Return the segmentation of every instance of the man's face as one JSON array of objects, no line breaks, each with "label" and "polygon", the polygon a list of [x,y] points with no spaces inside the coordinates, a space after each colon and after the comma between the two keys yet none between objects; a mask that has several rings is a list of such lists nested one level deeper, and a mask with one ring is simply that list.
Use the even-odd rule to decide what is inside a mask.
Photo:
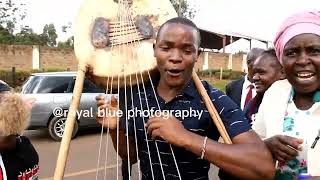
[{"label": "man's face", "polygon": [[274,82],[283,78],[283,73],[282,73],[280,64],[277,64],[277,59],[271,59],[275,57],[267,56],[260,56],[253,64],[253,70],[252,68],[253,75],[253,81],[255,84],[256,88],[256,92],[259,94],[263,94]]},{"label": "man's face", "polygon": [[169,87],[175,87],[184,86],[191,77],[193,68],[197,58],[198,54],[198,46],[199,48],[197,31],[192,27],[186,25],[175,23],[169,23],[162,27],[155,46],[154,51],[154,55],[157,61],[157,66],[161,76],[161,80]]}]

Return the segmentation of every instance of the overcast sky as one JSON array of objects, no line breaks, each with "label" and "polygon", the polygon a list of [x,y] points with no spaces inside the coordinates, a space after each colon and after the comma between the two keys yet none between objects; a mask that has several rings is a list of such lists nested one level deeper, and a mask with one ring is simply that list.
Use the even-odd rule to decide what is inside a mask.
[{"label": "overcast sky", "polygon": [[199,26],[205,29],[220,31],[229,31],[255,37],[266,40],[270,40],[272,41],[279,27],[283,20],[293,13],[305,10],[315,9],[320,10],[320,0],[200,0],[200,10],[194,20],[197,24]]},{"label": "overcast sky", "polygon": [[83,0],[25,0],[27,12],[27,15],[25,20],[25,24],[27,24],[34,29],[36,33],[41,33],[44,25],[47,24],[54,23],[57,31],[59,34],[59,39],[63,39],[67,38],[72,35],[72,31],[68,34],[62,33],[61,26],[66,25],[70,22],[72,23]]},{"label": "overcast sky", "polygon": [[[72,35],[72,31],[67,34],[61,32],[61,26],[66,25],[70,22],[73,23],[78,10],[84,0],[14,0],[17,1],[23,1],[26,5],[27,12],[27,16],[24,22],[26,24],[33,28],[37,33],[41,33],[44,25],[50,23],[54,23],[57,30],[59,34],[59,39],[63,39],[67,38]],[[203,1],[201,0],[188,0],[193,6],[195,1]]]},{"label": "overcast sky", "polygon": [[[198,26],[209,29],[218,30],[237,31],[241,33],[252,35],[262,38],[272,39],[276,30],[276,28],[283,19],[287,15],[300,10],[307,9],[316,8],[320,9],[320,0],[241,0],[190,0],[193,4],[195,1],[200,10],[195,17],[195,21]],[[30,25],[37,33],[41,33],[42,29],[45,24],[54,23],[59,34],[59,39],[64,39],[72,35],[72,30],[68,35],[61,33],[61,26],[66,25],[70,22],[73,22],[80,6],[83,0],[23,0],[26,4],[27,12],[27,16],[24,23]]]}]

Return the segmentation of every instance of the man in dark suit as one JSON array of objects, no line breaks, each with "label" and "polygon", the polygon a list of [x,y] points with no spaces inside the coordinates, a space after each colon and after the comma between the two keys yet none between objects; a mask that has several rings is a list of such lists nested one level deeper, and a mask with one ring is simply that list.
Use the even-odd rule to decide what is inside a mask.
[{"label": "man in dark suit", "polygon": [[226,95],[230,97],[241,109],[244,109],[245,104],[254,97],[256,93],[255,92],[254,86],[252,78],[252,67],[254,62],[257,58],[264,50],[259,48],[253,48],[248,54],[246,60],[248,71],[247,75],[244,76],[237,80],[230,82],[226,87]]},{"label": "man in dark suit", "polygon": [[229,96],[240,108],[241,100],[242,88],[245,78],[243,75],[240,79],[232,81],[226,85],[226,95]]}]

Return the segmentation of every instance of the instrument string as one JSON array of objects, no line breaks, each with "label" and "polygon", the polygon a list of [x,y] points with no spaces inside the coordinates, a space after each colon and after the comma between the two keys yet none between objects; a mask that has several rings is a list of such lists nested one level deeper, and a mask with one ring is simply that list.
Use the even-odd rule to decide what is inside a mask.
[{"label": "instrument string", "polygon": [[[142,71],[139,60],[138,63],[135,64],[137,68],[135,69],[139,70],[135,72],[135,77],[137,82],[136,82],[138,94],[138,98],[140,105],[140,109],[143,110],[142,99],[141,95],[140,84],[144,84],[143,80],[139,81],[138,72],[142,75]],[[153,168],[152,163],[151,155],[150,151],[150,147],[146,129],[144,125],[143,127],[144,133],[147,149],[149,158],[149,162],[152,179],[155,180]],[[138,154],[137,135],[136,131],[137,129],[135,119],[134,120],[134,127],[136,143],[136,150],[137,156],[138,158]],[[139,41],[134,38],[133,41],[134,50],[138,48],[136,47],[140,45],[140,41]],[[135,51],[131,50],[134,59],[139,57],[138,56],[137,51]],[[138,167],[139,165],[138,171],[139,169],[139,177],[141,180],[141,167],[140,160],[138,160],[139,164]],[[131,15],[129,15],[129,20],[130,24],[134,24],[133,19]],[[146,120],[144,116],[142,116],[143,123],[145,124],[146,122]],[[138,33],[136,28],[134,28],[135,33]],[[133,98],[131,98],[132,106],[133,104]],[[131,97],[133,97],[133,93],[132,92]],[[132,85],[131,88],[132,90]],[[131,107],[134,108],[136,107]]]},{"label": "instrument string", "polygon": [[[148,72],[149,81],[150,81],[154,95],[156,99],[157,105],[159,110],[161,110],[158,99],[156,95],[155,89],[153,83],[152,84],[152,79],[150,75],[150,71],[148,69],[147,73]],[[174,152],[170,143],[170,148],[174,161],[177,171],[179,178],[181,180],[181,176],[180,173],[176,159]],[[155,142],[159,158],[160,162],[160,164],[162,171],[163,175],[164,175],[163,171],[162,164],[159,152],[157,145],[157,143]],[[131,16],[130,15],[130,20],[132,24],[133,22],[133,20]],[[143,78],[142,76],[142,72],[140,70],[141,78]],[[135,27],[135,32],[138,33],[136,28]],[[138,44],[141,44],[139,43],[141,42],[137,41]],[[143,83],[144,83],[143,79],[142,82]],[[139,84],[138,82],[137,84]],[[136,46],[136,43],[135,44]]]},{"label": "instrument string", "polygon": [[[165,180],[165,176],[163,168],[163,165],[161,159],[160,152],[159,150],[157,141],[152,140],[150,140],[154,142],[157,150],[157,153],[159,161],[162,174],[164,180]],[[145,86],[145,82],[143,78],[142,73],[140,73],[142,81],[143,90],[144,94],[147,107],[147,111],[150,112],[150,108],[148,100]],[[149,79],[151,83],[152,80],[153,79]],[[146,139],[146,141],[149,141],[149,139]],[[146,124],[146,122],[143,123]],[[146,129],[145,130],[146,132]]]},{"label": "instrument string", "polygon": [[[153,163],[152,163],[150,150],[149,143],[150,140],[148,139],[147,132],[146,128],[144,126],[144,130],[148,152],[150,166],[152,177],[153,180],[154,180]],[[144,91],[144,93],[143,93],[145,97],[143,98],[146,100],[148,112],[150,110],[146,92],[145,90],[145,86],[142,74],[142,71],[140,67],[139,63],[137,63],[141,78],[141,83],[143,87]],[[163,178],[165,180],[165,176],[161,159],[159,149],[157,144],[158,143],[154,141],[156,146],[157,153],[160,164],[160,166]],[[138,75],[136,72],[136,77],[137,81],[138,91],[140,103],[140,109],[143,110],[142,103],[141,92],[139,84]],[[140,45],[140,41],[139,41],[134,38],[133,37],[135,47],[138,45]],[[130,19],[129,20],[130,24],[134,24],[132,16],[129,16]],[[145,117],[143,117],[142,115],[142,118],[145,125],[146,123]],[[138,32],[136,28],[134,28],[135,33],[138,34]],[[137,147],[136,150],[138,151]],[[149,79],[150,81],[152,80],[150,79]],[[129,10],[128,12],[130,12]]]},{"label": "instrument string", "polygon": [[[133,42],[125,41],[124,35],[128,33],[131,35],[126,29],[130,29],[131,26],[135,26],[131,15],[129,9],[129,5],[127,1],[119,0],[119,3],[117,15],[117,19],[120,26],[115,29],[116,34],[120,34],[119,40],[126,43],[127,49],[131,44],[135,47],[141,43],[134,37],[129,37]],[[128,166],[128,172],[130,176],[131,172],[130,153],[130,145],[128,135],[128,124],[129,118],[127,112],[128,111],[127,106],[128,105],[127,98],[127,93],[126,70],[126,66],[129,62],[127,61],[137,57],[137,52],[130,48],[131,55],[135,57],[128,57],[128,54],[124,46],[118,46],[116,42],[111,41],[111,49],[117,46],[118,51],[119,56],[125,57],[125,62],[122,67],[123,72],[124,86],[124,93],[125,97],[124,99],[125,103],[126,117],[126,135]],[[138,89],[139,98],[141,111],[142,109],[142,100],[141,93],[143,90],[145,98],[148,112],[150,110],[150,106],[147,97],[145,85],[145,81],[143,79],[142,70],[139,64],[140,63],[136,63],[141,77],[141,82],[139,82],[138,73],[135,73]],[[137,134],[136,129],[136,124],[134,116],[133,118],[135,145],[136,153],[138,165],[139,175],[139,179],[141,179],[141,172],[140,174],[141,167],[140,160],[138,154]],[[154,180],[153,165],[150,152],[149,141],[153,141],[148,139],[146,128],[144,127],[146,141],[152,178]],[[159,149],[157,141],[154,141],[156,147],[157,153],[162,174],[164,180],[165,180],[165,176],[162,163]],[[160,106],[152,81],[149,70],[148,71],[148,77],[152,87],[153,93],[156,98],[158,108],[160,111]],[[171,145],[170,144],[170,148],[176,167],[180,180],[181,178],[177,162]],[[118,119],[117,130],[117,154],[119,153],[119,132],[120,128]],[[120,75],[118,75],[118,106],[119,108],[120,84]],[[131,97],[134,97],[133,96],[132,78],[130,75],[130,86],[129,84]],[[105,168],[107,163],[108,149],[108,137],[107,140],[106,147],[106,151]],[[118,165],[119,161],[119,157],[117,156],[117,175],[119,174]],[[100,138],[99,158],[100,159],[101,144],[102,138]],[[131,102],[132,108],[134,108],[133,99],[131,98]],[[134,28],[135,34],[138,34],[137,28]],[[145,125],[146,122],[145,117],[142,117]],[[142,88],[140,90],[140,84],[142,84]],[[99,166],[99,160],[98,161],[97,170]],[[111,90],[113,84],[111,81]],[[106,168],[105,170],[105,179],[106,177]],[[96,180],[98,176],[98,170],[97,173]],[[113,82],[113,76],[111,80]],[[109,78],[107,85],[108,87]],[[103,135],[103,128],[102,133]]]},{"label": "instrument string", "polygon": [[[103,119],[101,130],[100,136],[99,147],[98,156],[96,173],[96,180],[98,180],[99,169],[100,163],[101,154],[102,142],[104,130],[105,116]],[[107,80],[107,84],[106,93],[107,94],[108,89],[109,77]],[[96,115],[100,116],[100,114],[98,114]],[[98,112],[99,113],[99,109]]]},{"label": "instrument string", "polygon": [[[126,73],[126,67],[128,63],[129,57],[128,58],[128,53],[125,53],[125,48],[123,45],[123,50],[125,59],[125,63],[123,64],[123,68],[124,86],[125,87],[124,89],[125,99],[124,97],[125,105],[125,110],[126,118],[125,116],[126,122],[126,135],[127,153],[127,160],[128,172],[128,176],[129,180],[131,179],[130,153],[130,147],[128,125],[129,121],[128,116],[128,109],[127,104],[128,106],[127,97],[127,92]],[[129,25],[126,20],[127,20],[126,16],[129,9],[128,6],[127,1],[125,0],[126,1],[121,1],[120,6],[122,7],[124,18],[123,22],[122,20],[121,22],[123,26],[121,26],[124,32],[123,35],[127,34],[126,33],[127,26]],[[129,46],[129,42],[127,41],[126,40],[126,44],[127,48]],[[124,36],[121,37],[123,38],[122,42],[124,42]]]},{"label": "instrument string", "polygon": [[[106,179],[107,173],[107,167],[108,155],[109,145],[109,141],[108,134],[110,130],[109,126],[110,122],[108,120],[107,124],[108,122],[107,131],[108,133],[106,135],[106,150],[105,157],[104,172],[104,180]],[[113,92],[112,86],[113,82],[113,77],[111,77],[111,81],[110,92],[111,96]],[[107,115],[112,116],[108,113],[112,113],[110,111],[104,110],[105,111],[105,115]],[[111,101],[112,97],[110,97],[110,104],[111,106]],[[107,89],[108,87],[108,82],[107,84]],[[109,81],[109,78],[108,79]]]},{"label": "instrument string", "polygon": [[[154,141],[156,146],[158,156],[162,173],[164,179],[165,179],[164,170],[163,171],[163,166],[160,155],[158,145],[156,141]],[[148,69],[148,73],[149,81],[150,81],[152,86],[153,92],[156,98],[158,107],[160,111],[160,109],[159,103],[157,97],[155,93],[154,87],[152,82],[152,78],[151,78],[149,70]],[[171,144],[170,146],[171,152],[176,166],[179,177],[181,180],[181,177],[176,159],[172,149]],[[140,71],[140,75],[142,79],[142,82],[144,91],[145,92],[145,87],[144,83],[145,81],[143,80],[142,71]],[[149,105],[147,99],[148,98],[145,98],[147,103],[147,107],[148,111],[150,110]],[[130,22],[133,23],[133,20],[131,16],[130,17]],[[135,31],[137,34],[137,30],[135,27]],[[138,40],[137,43],[137,44],[141,44],[140,43]],[[139,85],[139,82],[136,83]],[[145,95],[146,97],[146,92],[145,94],[144,92]],[[141,99],[141,97],[138,98]],[[148,152],[149,154],[151,153],[149,152]],[[136,43],[134,43],[135,44],[136,46]],[[140,93],[140,88],[139,91]]]},{"label": "instrument string", "polygon": [[[116,29],[120,31],[120,40],[123,39],[122,32],[123,34],[123,30],[122,28],[123,24],[122,15],[123,14],[122,9],[122,0],[119,0],[118,4],[118,21],[120,26]],[[119,133],[120,129],[119,125],[120,121],[119,117],[117,115],[117,151],[116,149],[117,157],[117,180],[118,180],[119,176],[119,143]],[[117,100],[118,106],[116,107],[121,107],[119,106],[120,100],[120,76],[122,75],[118,75],[118,89],[117,87],[118,93],[118,102]],[[118,56],[122,57],[121,56],[123,51],[123,46],[119,45],[121,46],[118,46]]]},{"label": "instrument string", "polygon": [[[116,148],[117,158],[116,157],[117,161],[117,180],[118,180],[119,176],[118,178],[119,172],[119,154],[118,156],[119,152],[119,128],[120,130],[119,124],[119,120],[120,122],[118,115],[117,117],[117,148],[116,146],[117,150]],[[120,76],[118,76],[118,89],[117,89],[118,91],[117,96],[118,94],[117,98],[118,97],[117,103],[117,107],[121,107],[119,105],[120,90],[119,92],[120,84]]]},{"label": "instrument string", "polygon": [[[136,156],[137,160],[138,170],[138,176],[140,180],[141,178],[141,174],[140,170],[141,172],[140,165],[140,159],[138,153],[138,147],[137,136],[136,123],[135,116],[133,116],[134,133],[135,139]],[[130,77],[130,87],[131,97],[134,97],[133,96],[133,91],[132,84],[131,75]],[[133,99],[133,98],[131,98],[131,107],[134,108]],[[138,78],[136,81],[138,82]]]},{"label": "instrument string", "polygon": [[[145,139],[147,147],[148,154],[149,158],[150,170],[151,170],[152,178],[153,180],[155,179],[154,176],[153,168],[152,163],[153,165],[151,157],[150,148],[149,142],[146,129],[145,126],[143,126],[144,128]],[[140,107],[141,111],[143,109],[141,95],[140,87],[138,78],[138,74],[136,73],[137,84],[138,90],[138,94],[139,98],[138,98],[140,102]],[[146,122],[145,118],[143,115],[142,118],[145,125]]]},{"label": "instrument string", "polygon": [[[173,145],[169,144],[170,150],[175,164],[179,178],[180,180],[182,179],[181,176],[178,165],[176,159],[174,152],[172,148],[172,146]],[[156,99],[157,105],[159,110],[161,110],[159,102],[154,86],[152,81],[151,80],[151,84],[155,99]],[[151,78],[150,73],[148,70],[148,76],[150,80]]]}]

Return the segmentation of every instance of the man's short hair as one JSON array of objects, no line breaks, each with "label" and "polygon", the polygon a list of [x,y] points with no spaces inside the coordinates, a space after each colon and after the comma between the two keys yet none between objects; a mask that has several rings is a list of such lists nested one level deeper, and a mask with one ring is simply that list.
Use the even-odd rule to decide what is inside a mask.
[{"label": "man's short hair", "polygon": [[247,55],[247,65],[253,63],[265,50],[260,48],[255,48],[251,49],[249,53]]},{"label": "man's short hair", "polygon": [[275,49],[271,48],[267,50],[264,51],[264,53],[263,51],[259,57],[259,58],[272,57],[270,58],[274,60],[271,61],[274,61],[274,66],[277,67],[282,68],[282,66],[278,60],[277,56],[276,55]]},{"label": "man's short hair", "polygon": [[266,50],[263,52],[262,52],[260,56],[268,56],[275,57],[276,60],[277,58],[276,54],[275,49],[271,48],[267,50]]},{"label": "man's short hair", "polygon": [[197,27],[195,23],[194,23],[190,20],[186,18],[180,17],[177,17],[170,19],[161,25],[158,31],[156,39],[157,41],[159,37],[159,35],[163,27],[168,24],[174,24],[172,23],[181,24],[194,28],[197,32],[198,40],[199,47],[200,46],[201,40],[200,31],[198,27]]}]

